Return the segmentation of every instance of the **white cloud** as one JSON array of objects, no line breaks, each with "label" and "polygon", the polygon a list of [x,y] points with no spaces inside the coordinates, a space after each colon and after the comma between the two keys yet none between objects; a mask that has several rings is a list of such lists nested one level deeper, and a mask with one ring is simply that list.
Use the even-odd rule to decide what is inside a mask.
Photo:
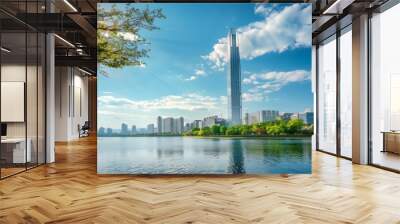
[{"label": "white cloud", "polygon": [[203,59],[206,59],[213,63],[212,67],[217,70],[223,70],[223,68],[227,61],[227,54],[228,50],[227,43],[227,39],[226,37],[218,40],[218,41],[213,47],[213,51],[207,55],[206,56],[202,56]]},{"label": "white cloud", "polygon": [[257,92],[259,93],[257,93],[246,92],[242,94],[242,98],[243,102],[259,102],[265,100],[266,96],[262,95],[264,94]]},{"label": "white cloud", "polygon": [[295,71],[282,72],[278,72],[274,71],[265,73],[253,74],[243,79],[243,84],[249,86],[249,88],[246,92],[242,94],[243,100],[248,102],[253,101],[261,101],[267,98],[267,96],[269,93],[278,91],[284,86],[290,83],[299,82],[310,80],[310,72],[303,70],[293,70]]},{"label": "white cloud", "polygon": [[[273,5],[258,4],[255,9],[255,13],[265,16],[263,20],[254,22],[237,29],[238,35],[240,53],[241,59],[249,60],[273,52],[278,52],[278,53],[295,48],[309,46],[311,45],[311,5],[297,4],[293,4],[283,8],[284,9],[278,9]],[[211,62],[214,69],[223,70],[224,67],[228,59],[227,56],[227,38],[225,37],[219,39],[214,45],[212,51],[207,55],[202,57]]]},{"label": "white cloud", "polygon": [[226,96],[217,96],[215,97],[202,95],[195,93],[189,93],[191,94],[177,95],[171,95],[149,100],[134,100],[129,98],[106,95],[98,96],[99,126],[118,128],[122,122],[127,123],[131,125],[134,124],[138,127],[146,127],[147,124],[156,123],[157,116],[172,117],[183,116],[186,123],[198,119],[202,119],[207,116],[216,115],[223,117],[225,117],[226,109]]},{"label": "white cloud", "polygon": [[206,76],[207,75],[204,69],[202,68],[200,69],[195,69],[194,74],[195,75],[192,75],[189,77],[184,80],[186,81],[191,81],[195,80],[200,77],[202,76]]},{"label": "white cloud", "polygon": [[267,15],[272,12],[276,8],[277,4],[273,3],[270,3],[266,5],[267,4],[260,3],[258,4],[256,4],[254,12],[255,12],[255,14]]},{"label": "white cloud", "polygon": [[191,77],[184,79],[187,81],[192,81],[197,79],[197,76],[189,76]]},{"label": "white cloud", "polygon": [[219,98],[201,95],[191,93],[193,94],[180,95],[182,96],[174,95],[170,95],[162,97],[157,99],[149,100],[139,100],[135,101],[128,98],[118,97],[107,95],[98,97],[98,102],[100,107],[107,108],[119,108],[123,107],[126,109],[137,109],[145,111],[166,109],[173,110],[184,110],[188,111],[203,110],[213,109],[218,108],[221,102]]},{"label": "white cloud", "polygon": [[202,69],[197,69],[196,68],[195,73],[197,76],[202,76],[206,75],[205,71]]}]

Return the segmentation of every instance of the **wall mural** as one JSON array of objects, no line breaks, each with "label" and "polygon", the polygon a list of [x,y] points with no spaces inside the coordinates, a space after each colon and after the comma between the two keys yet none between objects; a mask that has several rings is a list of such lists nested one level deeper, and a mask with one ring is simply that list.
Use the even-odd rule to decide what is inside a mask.
[{"label": "wall mural", "polygon": [[98,7],[98,115],[98,174],[246,174],[311,173],[311,137],[313,133],[313,97],[311,89],[311,4],[306,4],[198,3],[194,4],[150,3],[100,3]]}]

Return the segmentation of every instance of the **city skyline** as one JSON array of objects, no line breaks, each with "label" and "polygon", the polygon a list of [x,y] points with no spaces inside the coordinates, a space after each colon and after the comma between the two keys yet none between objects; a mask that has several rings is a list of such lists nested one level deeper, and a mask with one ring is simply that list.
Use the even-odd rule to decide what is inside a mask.
[{"label": "city skyline", "polygon": [[[218,117],[218,115],[211,115],[209,116],[189,121],[182,116],[174,117],[169,117],[157,116],[153,123],[149,123],[142,127],[138,127],[134,124],[128,124],[125,122],[120,123],[120,128],[113,128],[101,126],[100,125],[99,130],[107,131],[109,128],[116,132],[124,134],[129,130],[129,125],[131,125],[130,133],[147,134],[150,126],[151,133],[155,134],[168,133],[174,131],[167,131],[164,127],[166,120],[170,120],[171,126],[167,130],[171,130],[173,125],[177,120],[181,120],[180,124],[181,128],[177,133],[181,133],[187,130],[186,127],[187,124],[191,124],[192,129],[194,124],[195,128],[210,127],[214,124],[221,125],[233,125],[228,123],[228,119],[223,117]],[[277,110],[259,110],[261,111],[245,112],[241,124],[244,125],[250,125],[258,123],[273,121],[278,119],[289,120],[294,119],[298,119],[302,120],[306,124],[313,124],[314,120],[314,112],[306,110],[301,112],[280,112]],[[211,118],[215,120],[211,123],[205,124],[206,120]]]},{"label": "city skyline", "polygon": [[[311,28],[311,6],[307,4],[283,4],[276,6],[272,4],[216,4],[211,6],[207,4],[135,4],[140,8],[161,8],[167,19],[157,21],[156,25],[159,29],[141,34],[151,43],[149,57],[145,61],[145,65],[137,67],[126,67],[122,69],[106,69],[110,77],[99,76],[98,109],[100,126],[118,129],[123,121],[141,128],[151,123],[157,124],[153,119],[159,115],[166,117],[177,117],[182,116],[186,119],[192,121],[202,117],[217,115],[228,119],[227,75],[228,71],[228,33],[231,28],[236,28],[239,42],[241,77],[240,81],[242,99],[241,120],[246,112],[260,110],[264,108],[273,108],[280,111],[293,112],[312,110],[313,102],[310,77],[311,39],[309,32]],[[290,23],[282,22],[284,16]],[[270,27],[268,32],[261,27]],[[224,14],[219,13],[223,10]]]}]

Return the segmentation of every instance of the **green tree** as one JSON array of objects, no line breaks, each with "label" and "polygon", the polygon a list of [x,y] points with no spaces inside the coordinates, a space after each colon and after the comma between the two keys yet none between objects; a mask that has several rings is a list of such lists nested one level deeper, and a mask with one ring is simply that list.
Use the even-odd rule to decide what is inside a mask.
[{"label": "green tree", "polygon": [[304,124],[303,120],[299,119],[290,119],[292,120],[288,121],[287,126],[287,133],[291,134],[300,133],[301,129],[303,128]]},{"label": "green tree", "polygon": [[314,131],[314,126],[312,125],[305,125],[304,127],[303,125],[302,131],[301,129],[302,134],[308,135],[312,135]]},{"label": "green tree", "polygon": [[226,135],[238,135],[240,134],[240,130],[238,126],[230,126],[232,127],[228,127],[226,131]]},{"label": "green tree", "polygon": [[199,134],[200,130],[196,130],[192,131],[192,136],[199,136]]},{"label": "green tree", "polygon": [[250,135],[252,134],[251,127],[252,126],[246,125],[241,125],[239,129],[240,129],[240,134],[242,135],[246,135],[244,136],[249,135]]},{"label": "green tree", "polygon": [[266,127],[266,131],[268,135],[274,136],[278,136],[283,134],[284,133],[284,129],[282,125],[283,124],[272,124],[274,125],[270,125]]},{"label": "green tree", "polygon": [[199,136],[207,136],[211,135],[211,131],[209,127],[205,127],[201,129],[198,133]]},{"label": "green tree", "polygon": [[145,38],[140,33],[140,31],[145,30],[151,31],[159,28],[154,25],[154,24],[157,19],[161,19],[165,17],[161,9],[139,9],[134,7],[134,3],[124,4],[124,7],[114,4],[110,7],[99,7],[97,13],[98,17],[97,32],[97,55],[99,65],[114,68],[120,68],[126,66],[140,66],[144,65],[143,58],[148,57],[150,49],[148,48],[149,44]]},{"label": "green tree", "polygon": [[211,134],[214,135],[219,135],[220,133],[220,127],[217,125],[212,125],[211,130]]},{"label": "green tree", "polygon": [[253,124],[251,128],[251,130],[254,134],[259,135],[264,135],[266,131],[262,124]]},{"label": "green tree", "polygon": [[224,135],[226,133],[227,127],[223,125],[222,125],[218,128],[220,128],[219,133],[220,131],[220,134]]}]

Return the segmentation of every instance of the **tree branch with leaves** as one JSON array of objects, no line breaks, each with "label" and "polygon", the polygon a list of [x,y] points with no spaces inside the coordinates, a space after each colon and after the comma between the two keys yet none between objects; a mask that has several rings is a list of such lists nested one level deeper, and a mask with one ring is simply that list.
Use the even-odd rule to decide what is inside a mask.
[{"label": "tree branch with leaves", "polygon": [[143,59],[148,57],[150,43],[141,35],[141,30],[146,30],[150,31],[158,29],[154,24],[157,19],[164,19],[165,17],[161,9],[151,9],[147,8],[143,9],[136,8],[133,3],[128,3],[122,5],[112,4],[111,7],[101,6],[98,9],[97,38],[97,51],[98,63],[100,66],[100,73],[105,74],[104,67],[115,68],[120,68],[126,66],[145,66]]}]

